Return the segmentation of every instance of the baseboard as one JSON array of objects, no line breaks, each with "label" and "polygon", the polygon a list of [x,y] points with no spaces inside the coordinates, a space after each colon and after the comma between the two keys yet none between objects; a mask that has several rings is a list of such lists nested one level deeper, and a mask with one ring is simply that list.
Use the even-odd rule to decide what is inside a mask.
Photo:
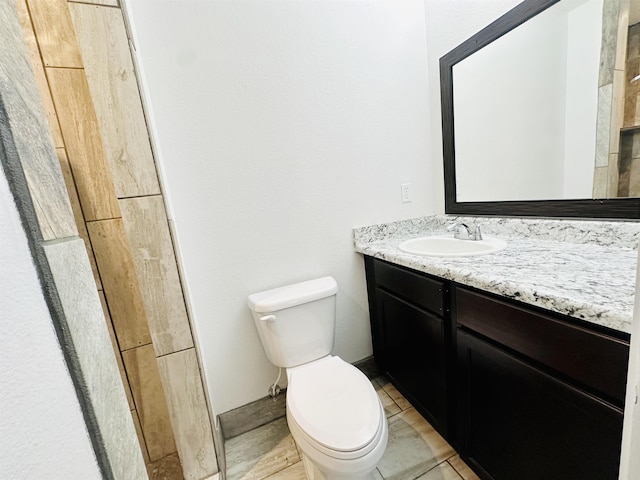
[{"label": "baseboard", "polygon": [[373,356],[371,356],[353,363],[353,365],[359,369],[371,380],[380,376],[384,374],[378,366]]},{"label": "baseboard", "polygon": [[274,398],[267,396],[245,405],[219,415],[219,418],[223,436],[225,440],[247,432],[286,415],[286,389],[283,389],[278,396]]}]

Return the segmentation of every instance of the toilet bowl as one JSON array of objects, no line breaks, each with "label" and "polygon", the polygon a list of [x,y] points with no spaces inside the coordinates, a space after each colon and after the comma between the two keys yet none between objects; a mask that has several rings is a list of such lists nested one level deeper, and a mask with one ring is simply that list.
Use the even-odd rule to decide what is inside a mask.
[{"label": "toilet bowl", "polygon": [[307,477],[311,480],[356,480],[373,479],[372,475],[386,448],[388,435],[386,416],[378,396],[367,377],[357,368],[337,357],[328,356],[313,362],[287,370],[288,383],[286,409],[287,421],[292,435],[302,453]]},{"label": "toilet bowl", "polygon": [[369,380],[360,370],[338,357],[330,355],[334,343],[336,282],[332,277],[325,277],[249,295],[248,302],[265,352],[272,363],[286,369],[288,382],[286,402],[286,415],[290,431],[301,452],[308,480],[370,480],[386,448],[388,436],[387,420],[380,400]]}]

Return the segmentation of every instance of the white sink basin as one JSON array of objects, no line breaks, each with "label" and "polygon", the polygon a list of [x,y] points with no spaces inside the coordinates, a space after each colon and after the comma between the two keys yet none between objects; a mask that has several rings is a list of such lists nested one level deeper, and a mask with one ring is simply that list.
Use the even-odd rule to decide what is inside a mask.
[{"label": "white sink basin", "polygon": [[399,249],[407,253],[430,256],[451,257],[476,256],[493,253],[501,250],[506,247],[506,241],[496,238],[486,237],[482,240],[464,240],[456,239],[450,236],[436,236],[434,235],[415,238],[403,242],[399,245]]}]

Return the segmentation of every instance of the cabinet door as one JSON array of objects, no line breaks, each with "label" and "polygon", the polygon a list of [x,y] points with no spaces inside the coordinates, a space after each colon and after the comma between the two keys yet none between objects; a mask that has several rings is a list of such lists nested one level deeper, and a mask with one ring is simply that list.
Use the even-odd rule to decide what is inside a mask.
[{"label": "cabinet door", "polygon": [[378,311],[381,319],[385,370],[393,382],[429,422],[442,434],[446,436],[446,398],[444,370],[444,329],[442,319],[418,308],[382,290],[377,289]]},{"label": "cabinet door", "polygon": [[462,330],[457,330],[458,351],[460,434],[462,456],[488,479],[503,480],[570,480],[617,480],[622,428],[622,411],[541,371],[498,348]]}]

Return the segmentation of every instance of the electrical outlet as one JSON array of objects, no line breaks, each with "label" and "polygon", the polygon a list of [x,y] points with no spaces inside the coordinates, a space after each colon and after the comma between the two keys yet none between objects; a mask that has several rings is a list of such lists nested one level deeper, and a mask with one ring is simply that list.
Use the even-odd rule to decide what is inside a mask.
[{"label": "electrical outlet", "polygon": [[410,183],[403,183],[405,184],[401,184],[401,197],[402,203],[404,203],[411,202]]}]

